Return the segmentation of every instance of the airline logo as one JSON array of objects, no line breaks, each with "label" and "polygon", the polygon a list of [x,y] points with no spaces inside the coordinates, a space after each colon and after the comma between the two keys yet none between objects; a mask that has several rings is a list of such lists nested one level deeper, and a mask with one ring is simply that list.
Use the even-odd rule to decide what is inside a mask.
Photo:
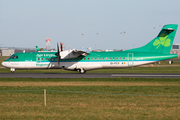
[{"label": "airline logo", "polygon": [[169,47],[171,45],[171,41],[172,40],[168,39],[168,35],[167,34],[164,34],[160,35],[160,37],[154,41],[153,45],[158,47],[155,48],[158,49],[160,45],[162,45],[166,47]]}]

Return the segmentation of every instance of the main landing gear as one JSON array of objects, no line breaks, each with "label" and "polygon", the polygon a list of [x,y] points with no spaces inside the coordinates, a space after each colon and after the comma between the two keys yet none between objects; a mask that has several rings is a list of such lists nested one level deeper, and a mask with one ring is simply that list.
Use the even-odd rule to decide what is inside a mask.
[{"label": "main landing gear", "polygon": [[15,72],[15,68],[11,68],[10,70],[12,74],[13,73]]},{"label": "main landing gear", "polygon": [[86,71],[82,68],[80,69],[77,70],[77,71],[82,74],[86,73]]}]

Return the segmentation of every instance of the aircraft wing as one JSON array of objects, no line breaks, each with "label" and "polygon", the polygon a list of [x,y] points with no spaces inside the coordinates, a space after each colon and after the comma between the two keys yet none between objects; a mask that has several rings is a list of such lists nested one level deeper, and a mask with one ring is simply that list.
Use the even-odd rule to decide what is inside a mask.
[{"label": "aircraft wing", "polygon": [[74,50],[72,51],[74,55],[81,56],[79,55],[86,56],[89,54],[91,54],[85,51],[79,50]]}]

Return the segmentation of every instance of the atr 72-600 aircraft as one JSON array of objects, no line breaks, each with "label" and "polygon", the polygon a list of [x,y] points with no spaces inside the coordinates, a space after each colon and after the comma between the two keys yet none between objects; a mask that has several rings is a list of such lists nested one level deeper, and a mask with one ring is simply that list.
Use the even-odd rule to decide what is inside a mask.
[{"label": "atr 72-600 aircraft", "polygon": [[168,59],[175,58],[177,57],[177,54],[170,54],[170,52],[174,39],[177,29],[178,25],[174,24],[169,24],[164,26],[160,32],[157,37],[144,46],[138,48],[122,51],[99,52],[87,52],[79,50],[68,50],[64,51],[60,50],[58,45],[58,51],[54,52],[47,51],[31,52],[17,53],[12,55],[9,59],[6,60],[1,64],[5,67],[10,68],[11,72],[14,72],[16,68],[17,69],[35,69],[39,68],[41,69],[45,68],[48,69],[53,68],[57,69],[58,68],[62,68],[68,70],[79,71],[80,73],[84,73],[89,70],[104,68],[124,68],[137,66],[145,64],[151,63]]}]

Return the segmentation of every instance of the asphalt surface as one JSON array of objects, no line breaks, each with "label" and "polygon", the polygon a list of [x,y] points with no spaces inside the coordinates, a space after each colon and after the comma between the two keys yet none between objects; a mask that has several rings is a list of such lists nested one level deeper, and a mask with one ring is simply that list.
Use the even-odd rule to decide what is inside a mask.
[{"label": "asphalt surface", "polygon": [[116,78],[123,77],[140,78],[180,78],[180,74],[128,74],[130,73],[124,74],[118,74],[102,73],[87,73],[83,74],[75,73],[0,73],[0,78],[4,78],[2,77],[9,78]]}]

